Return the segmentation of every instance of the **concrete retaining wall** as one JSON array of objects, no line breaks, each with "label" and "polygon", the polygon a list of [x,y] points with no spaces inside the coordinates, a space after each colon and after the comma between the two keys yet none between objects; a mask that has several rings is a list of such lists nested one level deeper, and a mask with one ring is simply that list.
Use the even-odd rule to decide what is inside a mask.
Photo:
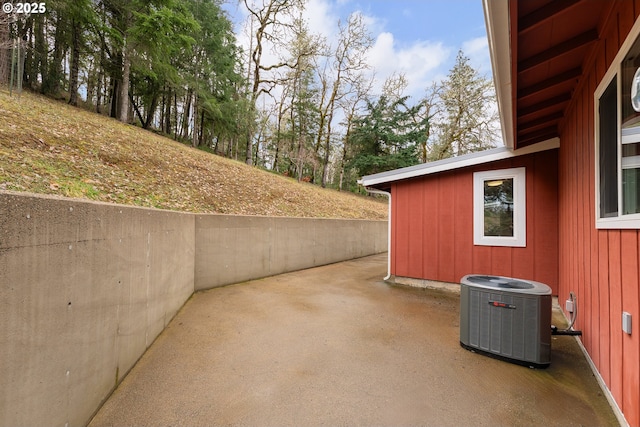
[{"label": "concrete retaining wall", "polygon": [[0,425],[28,425],[69,426],[84,425],[194,291],[386,251],[386,221],[334,220],[213,215],[198,215],[5,192],[0,192]]},{"label": "concrete retaining wall", "polygon": [[110,392],[135,363],[193,292],[194,262],[194,222],[190,214],[0,193],[0,425],[76,426],[85,424]]},{"label": "concrete retaining wall", "polygon": [[196,252],[195,290],[201,290],[248,280],[365,256],[387,251],[387,223],[383,221],[266,217],[214,215],[197,215],[196,220]]}]

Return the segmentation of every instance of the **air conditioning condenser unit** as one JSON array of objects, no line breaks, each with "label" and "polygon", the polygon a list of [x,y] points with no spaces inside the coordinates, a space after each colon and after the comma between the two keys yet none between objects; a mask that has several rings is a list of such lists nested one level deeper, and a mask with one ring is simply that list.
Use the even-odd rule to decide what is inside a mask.
[{"label": "air conditioning condenser unit", "polygon": [[460,345],[466,349],[522,365],[539,368],[548,367],[550,363],[551,331],[551,288],[544,283],[500,276],[476,275],[468,275],[461,278],[460,333]]}]

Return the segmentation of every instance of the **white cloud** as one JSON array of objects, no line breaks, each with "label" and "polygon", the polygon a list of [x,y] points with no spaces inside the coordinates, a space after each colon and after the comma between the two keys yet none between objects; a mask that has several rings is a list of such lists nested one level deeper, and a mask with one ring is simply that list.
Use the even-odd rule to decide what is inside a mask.
[{"label": "white cloud", "polygon": [[490,76],[491,72],[491,65],[489,53],[488,40],[486,36],[482,36],[464,42],[462,46],[462,51],[470,60],[472,66],[482,75]]},{"label": "white cloud", "polygon": [[414,98],[418,98],[422,96],[425,90],[433,80],[440,79],[443,71],[442,67],[450,56],[451,50],[439,42],[431,42],[418,40],[407,46],[399,47],[391,33],[383,32],[376,39],[374,45],[369,54],[369,62],[375,70],[377,79],[376,87],[379,91],[386,78],[394,74],[403,73],[407,79],[408,85],[406,93]]},{"label": "white cloud", "polygon": [[306,4],[303,14],[309,26],[310,32],[313,34],[320,34],[331,40],[338,34],[338,26],[339,16],[330,3],[324,0],[309,0]]},{"label": "white cloud", "polygon": [[479,37],[463,42],[463,49],[468,55],[472,55],[477,54],[483,52],[488,48],[488,41],[487,37]]}]

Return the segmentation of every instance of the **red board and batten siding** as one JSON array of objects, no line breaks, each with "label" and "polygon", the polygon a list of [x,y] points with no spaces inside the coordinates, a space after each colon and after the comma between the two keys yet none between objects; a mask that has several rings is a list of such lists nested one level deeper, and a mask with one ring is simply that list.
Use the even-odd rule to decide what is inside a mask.
[{"label": "red board and batten siding", "polygon": [[[585,73],[565,117],[565,123],[561,131],[559,161],[559,217],[560,231],[559,298],[562,302],[572,290],[577,296],[579,311],[576,327],[584,332],[582,340],[599,372],[630,425],[640,427],[640,238],[638,230],[598,230],[595,226],[595,188],[594,93],[640,13],[640,0],[612,2],[612,12],[603,18],[600,28],[601,35],[593,62],[585,67]],[[633,321],[632,335],[622,332],[622,311],[631,312]]]},{"label": "red board and batten siding", "polygon": [[[539,281],[548,284],[555,294],[558,289],[557,149],[425,176],[392,184],[392,225],[391,271],[394,276],[458,283],[465,274],[485,274],[509,276]],[[525,166],[526,171],[527,213],[527,246],[523,248],[475,246],[473,242],[473,172],[504,169]]]}]

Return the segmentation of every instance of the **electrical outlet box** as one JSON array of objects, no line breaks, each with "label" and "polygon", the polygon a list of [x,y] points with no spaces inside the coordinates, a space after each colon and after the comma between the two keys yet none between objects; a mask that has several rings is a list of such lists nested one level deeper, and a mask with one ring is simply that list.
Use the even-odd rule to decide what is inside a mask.
[{"label": "electrical outlet box", "polygon": [[622,315],[622,328],[625,333],[630,334],[631,334],[632,330],[632,318],[631,314],[627,312],[623,312]]},{"label": "electrical outlet box", "polygon": [[572,313],[574,312],[574,304],[573,300],[569,299],[565,301],[565,308],[567,312]]}]

